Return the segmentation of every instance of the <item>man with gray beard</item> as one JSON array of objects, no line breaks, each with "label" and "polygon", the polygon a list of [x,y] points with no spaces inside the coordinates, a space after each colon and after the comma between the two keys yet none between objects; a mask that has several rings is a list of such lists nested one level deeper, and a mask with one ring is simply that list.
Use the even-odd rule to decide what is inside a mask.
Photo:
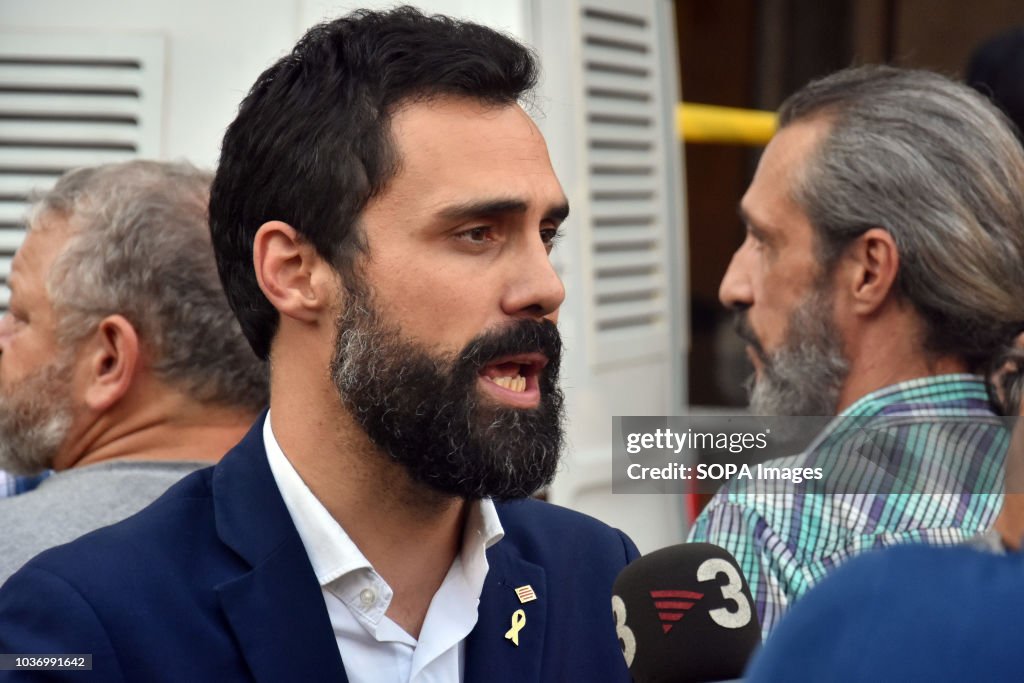
[{"label": "man with gray beard", "polygon": [[772,462],[772,466],[821,468],[824,479],[801,482],[734,480],[723,487],[695,522],[689,540],[713,542],[733,552],[747,577],[766,637],[788,607],[847,558],[873,548],[909,542],[955,545],[990,527],[999,509],[1008,432],[996,417],[984,379],[1024,325],[1024,155],[1005,118],[975,91],[935,74],[884,67],[860,67],[813,82],[787,100],[780,109],[780,129],[765,150],[740,209],[748,231],[721,283],[720,299],[737,314],[737,328],[755,368],[750,391],[751,411],[759,415],[836,416],[801,455]]},{"label": "man with gray beard", "polygon": [[185,474],[217,462],[225,450],[240,439],[267,400],[266,365],[252,354],[231,314],[218,280],[205,220],[211,175],[184,164],[134,161],[69,171],[31,209],[26,237],[11,266],[9,311],[0,320],[0,469],[24,475],[57,470],[34,490],[0,502],[0,583],[38,552],[120,520],[149,504]]},{"label": "man with gray beard", "polygon": [[521,106],[536,82],[537,66],[528,48],[491,29],[404,7],[385,12],[363,11],[311,28],[290,53],[260,75],[226,133],[210,203],[211,236],[225,291],[253,351],[270,362],[270,409],[217,466],[189,476],[141,514],[33,560],[0,590],[0,652],[92,652],[93,674],[103,681],[345,681],[359,683],[629,681],[609,603],[615,577],[638,552],[626,535],[584,515],[528,497],[554,477],[562,445],[561,344],[556,322],[565,291],[549,257],[569,210],[539,129]]}]

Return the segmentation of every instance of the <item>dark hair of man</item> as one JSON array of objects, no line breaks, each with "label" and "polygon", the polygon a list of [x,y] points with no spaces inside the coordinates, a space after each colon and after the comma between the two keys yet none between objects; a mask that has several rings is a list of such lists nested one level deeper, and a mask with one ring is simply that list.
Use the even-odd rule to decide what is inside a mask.
[{"label": "dark hair of man", "polygon": [[280,220],[290,225],[338,270],[346,287],[356,287],[356,257],[367,250],[358,219],[370,199],[381,193],[400,166],[390,134],[390,117],[400,105],[444,96],[465,97],[496,106],[514,104],[533,89],[537,76],[536,62],[529,50],[516,41],[486,27],[441,16],[427,16],[408,6],[384,12],[363,11],[311,28],[290,53],[260,75],[226,133],[210,202],[210,224],[219,272],[230,303],[254,352],[266,359],[278,324],[278,313],[260,291],[252,266],[252,248],[256,231],[267,221]]},{"label": "dark hair of man", "polygon": [[818,118],[828,122],[828,130],[799,173],[791,193],[814,227],[826,272],[830,270],[852,240],[875,226],[888,230],[898,249],[900,262],[894,291],[917,310],[925,325],[924,349],[936,355],[952,355],[964,360],[972,371],[985,371],[1024,325],[1024,196],[1024,152],[1005,116],[975,90],[935,73],[881,66],[865,66],[841,71],[810,84],[789,98],[779,110],[780,127]]}]

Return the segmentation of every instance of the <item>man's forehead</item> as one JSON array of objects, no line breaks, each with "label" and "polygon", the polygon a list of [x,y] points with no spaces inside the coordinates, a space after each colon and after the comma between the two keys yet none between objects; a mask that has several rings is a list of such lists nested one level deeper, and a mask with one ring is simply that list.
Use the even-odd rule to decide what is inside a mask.
[{"label": "man's forehead", "polygon": [[34,217],[25,236],[12,261],[11,280],[15,281],[32,276],[39,278],[45,276],[53,262],[63,249],[72,232],[67,219],[58,215],[44,213]]},{"label": "man's forehead", "polygon": [[820,118],[795,122],[780,130],[773,138],[763,153],[751,184],[740,203],[740,214],[743,220],[754,226],[767,230],[778,224],[783,217],[791,216],[794,211],[803,212],[796,200],[796,190],[801,178],[821,141],[829,129],[829,121]]},{"label": "man's forehead", "polygon": [[399,159],[398,170],[380,201],[399,200],[405,208],[436,213],[465,212],[466,207],[490,207],[503,213],[515,210],[517,202],[524,208],[547,210],[566,205],[565,196],[554,172],[544,140],[531,118],[516,104],[492,105],[465,98],[445,98],[411,104],[398,111],[392,123],[392,133]]},{"label": "man's forehead", "polygon": [[518,104],[489,104],[466,98],[436,98],[431,100],[409,104],[398,110],[392,118],[391,131],[400,159],[400,167],[419,161],[429,163],[439,157],[453,159],[461,156],[476,157],[488,154],[535,158],[549,163],[546,143],[535,123]]},{"label": "man's forehead", "polygon": [[439,95],[431,97],[412,99],[400,103],[391,111],[390,118],[392,128],[402,125],[409,121],[424,117],[452,115],[465,121],[478,118],[495,119],[506,114],[513,114],[524,123],[538,130],[531,116],[516,102],[490,102],[467,96],[455,95]]}]

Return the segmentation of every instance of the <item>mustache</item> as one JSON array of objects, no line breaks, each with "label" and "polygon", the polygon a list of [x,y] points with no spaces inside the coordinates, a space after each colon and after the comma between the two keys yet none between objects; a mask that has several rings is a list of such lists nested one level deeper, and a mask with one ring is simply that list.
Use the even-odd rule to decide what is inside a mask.
[{"label": "mustache", "polygon": [[548,363],[545,369],[546,373],[556,374],[560,363],[563,348],[560,334],[556,325],[552,321],[524,319],[500,328],[483,333],[472,340],[466,346],[456,362],[458,366],[479,370],[495,359],[504,356],[525,353],[540,353],[547,357]]},{"label": "mustache", "polygon": [[762,345],[751,325],[746,311],[738,311],[734,314],[733,325],[734,329],[737,335],[751,346],[760,358],[766,358],[766,354]]}]

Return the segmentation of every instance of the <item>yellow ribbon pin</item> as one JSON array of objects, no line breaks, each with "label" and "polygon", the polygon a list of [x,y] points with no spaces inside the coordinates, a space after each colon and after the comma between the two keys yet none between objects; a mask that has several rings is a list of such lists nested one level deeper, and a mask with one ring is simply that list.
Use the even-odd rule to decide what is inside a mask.
[{"label": "yellow ribbon pin", "polygon": [[514,645],[518,647],[519,643],[519,632],[525,627],[526,621],[526,616],[523,609],[518,609],[512,614],[511,628],[506,632],[504,637],[512,641]]}]

